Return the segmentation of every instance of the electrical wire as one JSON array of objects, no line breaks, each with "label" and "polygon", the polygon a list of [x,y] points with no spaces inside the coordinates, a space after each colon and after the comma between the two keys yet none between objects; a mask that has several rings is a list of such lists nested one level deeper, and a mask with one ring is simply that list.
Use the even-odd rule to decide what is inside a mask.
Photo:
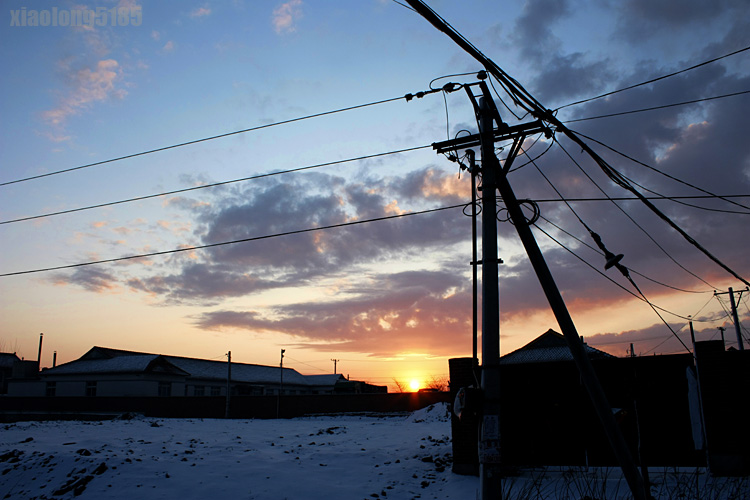
[{"label": "electrical wire", "polygon": [[564,121],[567,124],[591,120],[614,117],[663,109],[714,100],[731,97],[748,94],[750,94],[750,90],[746,90],[733,93],[710,97],[697,99],[675,103],[632,110],[607,114],[568,120]]},{"label": "electrical wire", "polygon": [[170,250],[153,252],[116,258],[104,259],[73,264],[27,270],[0,274],[0,277],[5,277],[45,272],[76,268],[95,265],[173,254],[249,242],[270,239],[285,236],[314,232],[358,225],[374,222],[402,218],[416,215],[420,215],[458,208],[463,208],[464,204],[453,205],[418,211],[353,221],[342,223],[277,233],[203,245],[187,246]]},{"label": "electrical wire", "polygon": [[[619,209],[634,225],[638,228],[675,264],[689,274],[702,282],[708,286],[715,289],[716,287],[712,285],[702,278],[688,269],[680,263],[663,247],[628,213],[620,205],[613,201],[612,200],[613,205]],[[595,186],[607,197],[609,197],[607,193],[595,182],[581,166],[556,138],[553,138],[568,157]],[[633,193],[637,195],[640,200],[644,196],[639,193]]]},{"label": "electrical wire", "polygon": [[341,160],[300,167],[286,170],[255,175],[236,179],[175,190],[136,197],[115,201],[49,213],[2,221],[0,221],[0,225],[32,220],[88,210],[139,201],[197,190],[222,186],[234,183],[249,181],[279,175],[298,172],[328,166],[396,154],[430,148],[430,145],[421,146],[362,156]]},{"label": "electrical wire", "polygon": [[737,206],[750,210],[750,206],[746,206],[724,198],[704,189],[682,180],[664,172],[654,167],[623,153],[616,149],[596,139],[574,130],[574,133],[594,142],[623,157],[637,164],[647,168],[674,181],[704,193],[714,196]]},{"label": "electrical wire", "polygon": [[668,74],[636,84],[589,98],[570,103],[556,109],[559,110],[564,108],[581,104],[612,95],[621,92],[649,84],[687,72],[734,55],[750,50],[750,46],[746,47],[692,66],[672,73]]},{"label": "electrical wire", "polygon": [[[664,283],[649,277],[637,271],[632,268],[628,267],[631,272],[640,276],[647,280],[664,287],[677,291],[688,293],[713,293],[713,290],[688,290]],[[594,247],[561,227],[550,220],[540,215],[538,217],[542,219],[546,222],[565,234],[579,242],[581,244],[598,253],[603,256],[604,255],[598,248]]]},{"label": "electrical wire", "polygon": [[[750,215],[750,211],[742,211],[718,209],[709,207],[705,207],[681,201],[677,199],[673,199],[674,202],[684,206],[701,210],[715,212],[729,214]],[[621,174],[627,181],[638,187],[663,199],[668,199],[658,192],[646,187],[624,174]]]},{"label": "electrical wire", "polygon": [[133,158],[195,144],[240,134],[311,119],[343,112],[405,99],[401,96],[358,105],[351,106],[276,122],[220,134],[184,142],[127,155],[87,164],[28,177],[0,183],[0,187],[70,172],[111,163],[127,159]]},{"label": "electrical wire", "polygon": [[417,12],[439,30],[443,32],[464,50],[483,65],[489,74],[495,76],[508,92],[515,103],[527,111],[534,117],[545,122],[550,126],[563,133],[578,145],[591,157],[605,174],[615,183],[633,194],[655,214],[676,231],[687,241],[725,271],[749,286],[749,282],[711,253],[670,218],[656,207],[622,177],[582,139],[555,116],[555,112],[546,108],[517,81],[509,75],[493,61],[481,52],[465,37],[421,0],[409,0],[410,4]]},{"label": "electrical wire", "polygon": [[[537,224],[533,225],[546,236],[561,247],[597,273],[627,293],[639,300],[646,302],[648,301],[634,292],[626,288],[593,265],[588,262],[551,235]],[[689,318],[652,304],[652,307],[679,318],[689,320]],[[543,220],[547,220],[542,217]]]},{"label": "electrical wire", "polygon": [[469,72],[452,74],[440,76],[435,78],[431,80],[428,86],[431,90],[439,90],[439,88],[434,88],[432,85],[434,82],[439,80],[459,76],[477,75],[478,71],[472,71],[474,72]]}]

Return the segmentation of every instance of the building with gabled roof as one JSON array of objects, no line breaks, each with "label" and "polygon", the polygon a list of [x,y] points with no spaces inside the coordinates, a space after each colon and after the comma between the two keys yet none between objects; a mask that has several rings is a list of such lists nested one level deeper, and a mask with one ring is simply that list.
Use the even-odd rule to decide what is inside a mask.
[{"label": "building with gabled roof", "polygon": [[[40,372],[38,381],[28,380],[10,384],[9,394],[19,396],[108,396],[112,397],[155,396],[226,396],[230,365],[225,361],[211,360],[129,351],[95,346],[78,359]],[[231,367],[231,395],[274,395],[335,394],[340,384],[343,392],[350,392],[350,388],[342,385],[348,382],[342,375],[331,374],[306,376],[290,368],[232,362]]]},{"label": "building with gabled roof", "polygon": [[[567,361],[574,361],[566,340],[563,335],[549,328],[549,330],[524,346],[503,356],[500,357],[500,364],[505,365],[535,363]],[[602,359],[613,358],[615,357],[603,351],[594,348],[584,343],[584,348],[590,359]]]}]

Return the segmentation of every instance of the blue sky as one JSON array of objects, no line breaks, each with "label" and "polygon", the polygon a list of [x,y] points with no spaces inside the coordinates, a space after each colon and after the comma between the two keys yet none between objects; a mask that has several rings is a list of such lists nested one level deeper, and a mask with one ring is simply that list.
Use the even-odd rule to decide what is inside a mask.
[{"label": "blue sky", "polygon": [[[0,182],[6,182],[211,136],[418,92],[443,75],[479,71],[479,65],[419,16],[390,0],[190,2],[115,0],[88,3],[4,1],[1,15]],[[329,358],[341,358],[343,372],[383,384],[396,377],[441,375],[447,371],[446,358],[471,354],[470,221],[457,210],[138,261],[0,278],[3,347],[35,357],[38,332],[45,332],[47,351],[58,351],[61,361],[73,360],[93,345],[212,358],[231,350],[238,361],[274,364],[282,347],[309,373],[331,371]],[[455,165],[427,149],[70,214],[0,225],[0,273],[10,273],[218,242],[461,203],[470,198],[469,180]],[[579,2],[531,0],[524,2],[428,2],[440,14],[549,108],[667,74],[750,45],[744,2],[663,1]],[[476,126],[465,92],[398,101],[223,138],[66,173],[0,187],[0,220],[4,221],[332,161],[427,145]],[[750,149],[742,134],[747,94],[693,105],[570,124],[574,128],[665,172],[717,194],[750,195]],[[626,254],[625,264],[651,278],[695,293],[678,292],[638,278],[652,302],[683,317],[699,315],[698,334],[710,339],[728,320],[712,289],[744,288],[634,201],[620,205],[664,250],[609,202],[574,203],[576,211],[616,253]],[[639,353],[677,352],[682,348],[648,305],[633,298],[537,231],[537,236],[581,332],[591,343],[621,355],[631,341]],[[678,76],[558,112],[563,121],[750,90],[750,57],[744,52]],[[500,223],[502,351],[510,352],[555,325],[510,225]],[[710,212],[665,201],[658,206],[738,273],[747,279],[748,209],[713,200],[694,203],[739,213]],[[13,26],[12,11],[123,9],[142,13],[142,22],[89,27]],[[555,144],[537,163],[566,197],[602,195]],[[603,150],[607,160],[647,188],[667,195],[692,195],[698,192]],[[532,165],[513,173],[512,184],[521,198],[557,197]],[[546,203],[541,214],[591,245],[591,240],[566,205]],[[560,142],[610,196],[623,196],[569,142]],[[601,257],[553,226],[542,226],[599,269]],[[686,339],[685,319],[667,314],[665,320]],[[529,138],[529,153],[540,154],[550,143]],[[472,82],[472,74],[437,81]],[[747,293],[739,310],[748,322]]]}]

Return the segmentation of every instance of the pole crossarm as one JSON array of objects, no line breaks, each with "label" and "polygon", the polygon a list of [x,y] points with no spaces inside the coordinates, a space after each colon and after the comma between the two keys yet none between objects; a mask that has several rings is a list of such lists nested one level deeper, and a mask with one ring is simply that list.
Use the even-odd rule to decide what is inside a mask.
[{"label": "pole crossarm", "polygon": [[[540,133],[550,134],[550,129],[540,119],[535,121],[511,126],[506,125],[498,128],[493,131],[494,142],[513,139],[522,136],[534,135]],[[448,152],[457,149],[461,149],[479,146],[481,145],[481,134],[477,133],[450,140],[432,143],[433,149],[440,154]]]}]

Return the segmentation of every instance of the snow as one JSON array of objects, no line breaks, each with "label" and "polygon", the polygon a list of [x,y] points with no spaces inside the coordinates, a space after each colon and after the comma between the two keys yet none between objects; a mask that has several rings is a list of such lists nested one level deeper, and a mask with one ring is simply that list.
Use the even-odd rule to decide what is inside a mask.
[{"label": "snow", "polygon": [[[451,472],[450,420],[444,402],[407,415],[383,416],[345,415],[309,417],[284,420],[160,419],[129,415],[121,419],[95,422],[73,421],[21,422],[0,426],[0,499],[170,499],[323,499],[327,500],[378,499],[477,499],[478,477],[456,475]],[[502,481],[506,499],[532,499],[630,498],[629,492],[617,469],[550,468],[525,470]],[[656,498],[681,499],[701,498],[732,499],[750,498],[749,478],[710,478],[703,469],[680,470],[673,468],[650,472]]]},{"label": "snow", "polygon": [[218,498],[258,499],[395,499],[428,498],[457,499],[474,498],[478,478],[451,474],[450,424],[443,404],[407,417],[335,416],[272,420],[157,419],[141,417],[97,422],[68,421],[26,422],[4,425],[0,437],[0,498],[29,499],[53,498],[107,499],[195,499]]}]

